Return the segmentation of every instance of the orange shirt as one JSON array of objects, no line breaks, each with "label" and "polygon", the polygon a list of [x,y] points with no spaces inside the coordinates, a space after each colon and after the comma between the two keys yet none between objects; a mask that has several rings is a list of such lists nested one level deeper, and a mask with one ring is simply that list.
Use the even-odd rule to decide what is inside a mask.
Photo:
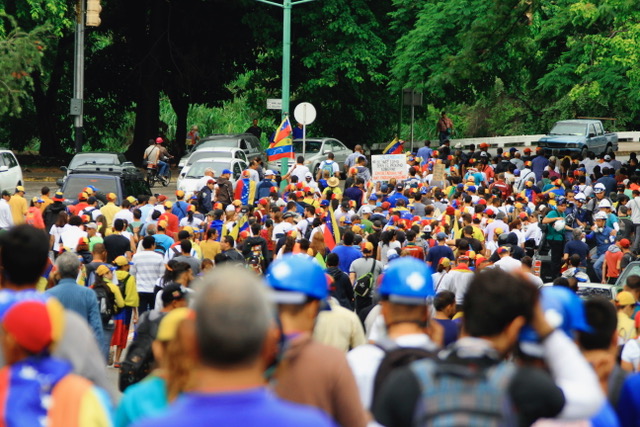
[{"label": "orange shirt", "polygon": [[605,261],[607,268],[606,273],[607,277],[612,278],[616,278],[620,276],[620,271],[617,267],[618,263],[624,255],[622,251],[614,252],[607,251],[605,254]]}]

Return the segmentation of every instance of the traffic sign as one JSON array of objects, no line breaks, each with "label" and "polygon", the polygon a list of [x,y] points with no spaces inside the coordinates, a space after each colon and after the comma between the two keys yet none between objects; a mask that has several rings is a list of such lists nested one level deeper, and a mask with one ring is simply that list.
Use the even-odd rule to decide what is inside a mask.
[{"label": "traffic sign", "polygon": [[297,105],[294,111],[294,116],[297,122],[306,126],[314,122],[317,116],[315,107],[310,103],[304,102]]},{"label": "traffic sign", "polygon": [[274,110],[281,110],[282,108],[282,99],[267,99],[266,102],[267,109]]}]

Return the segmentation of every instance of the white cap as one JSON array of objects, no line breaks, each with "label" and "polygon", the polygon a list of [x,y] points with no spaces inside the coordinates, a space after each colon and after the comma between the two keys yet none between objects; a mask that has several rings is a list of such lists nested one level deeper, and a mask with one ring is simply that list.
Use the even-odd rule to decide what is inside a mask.
[{"label": "white cap", "polygon": [[361,211],[363,214],[366,213],[371,214],[372,212],[372,211],[371,207],[365,205],[365,206],[362,207]]},{"label": "white cap", "polygon": [[607,161],[611,160],[611,156],[609,155],[605,155],[604,158],[605,161]]},{"label": "white cap", "polygon": [[598,205],[598,208],[602,209],[603,208],[612,208],[612,206],[609,200],[608,199],[604,199],[600,201]]},{"label": "white cap", "polygon": [[273,175],[275,175],[275,172],[272,170],[266,170],[267,171],[263,174],[266,176]]},{"label": "white cap", "polygon": [[311,172],[306,172],[305,174],[305,178],[306,178],[310,177],[313,178],[313,174],[312,176]]},{"label": "white cap", "polygon": [[429,225],[425,225],[422,231],[425,233],[430,233],[432,231],[432,227]]},{"label": "white cap", "polygon": [[584,193],[580,192],[581,193],[576,194],[574,198],[575,200],[582,201],[586,201],[586,195]]},{"label": "white cap", "polygon": [[235,206],[233,204],[229,204],[226,208],[225,210],[226,212],[230,212],[235,211]]}]

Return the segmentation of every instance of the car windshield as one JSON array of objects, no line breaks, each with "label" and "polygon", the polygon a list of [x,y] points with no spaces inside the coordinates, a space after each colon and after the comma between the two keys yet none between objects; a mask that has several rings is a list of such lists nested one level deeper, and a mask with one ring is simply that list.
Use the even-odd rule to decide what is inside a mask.
[{"label": "car windshield", "polygon": [[66,199],[76,199],[79,193],[81,193],[84,188],[91,185],[98,189],[96,191],[106,194],[111,192],[117,194],[116,181],[113,177],[92,177],[88,178],[84,177],[79,177],[71,175],[65,181],[63,191]]},{"label": "car windshield", "polygon": [[550,135],[560,135],[583,136],[586,134],[586,125],[582,124],[574,123],[557,123],[550,132]]},{"label": "car windshield", "polygon": [[[321,150],[322,142],[320,141],[306,140],[306,148],[305,153],[317,153]],[[303,142],[299,140],[293,142],[294,153],[303,153]]]},{"label": "car windshield", "polygon": [[632,275],[640,275],[640,263],[634,262],[630,264],[624,269],[616,283],[618,285],[623,286],[626,282],[627,277],[631,276]]},{"label": "car windshield", "polygon": [[217,157],[226,158],[232,158],[232,152],[228,151],[210,151],[197,151],[192,154],[188,160],[186,165],[190,165],[201,159]]},{"label": "car windshield", "polygon": [[192,165],[189,169],[185,178],[200,178],[204,176],[204,171],[208,168],[212,168],[215,172],[215,176],[220,176],[223,169],[230,169],[230,164],[222,162],[206,162],[197,162]]},{"label": "car windshield", "polygon": [[86,164],[119,164],[117,157],[117,155],[112,154],[90,153],[80,155],[76,155],[71,161],[68,168],[73,169],[81,165]]},{"label": "car windshield", "polygon": [[229,147],[231,148],[238,147],[238,139],[214,139],[212,140],[208,140],[202,141],[194,148],[196,151],[205,148]]}]

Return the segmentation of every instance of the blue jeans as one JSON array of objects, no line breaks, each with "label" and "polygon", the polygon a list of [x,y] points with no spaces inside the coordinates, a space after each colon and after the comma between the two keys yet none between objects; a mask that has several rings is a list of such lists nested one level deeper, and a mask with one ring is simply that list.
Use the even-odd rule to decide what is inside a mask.
[{"label": "blue jeans", "polygon": [[593,265],[594,271],[598,279],[598,283],[602,281],[602,268],[605,258],[605,254],[601,254],[598,258]]},{"label": "blue jeans", "polygon": [[159,166],[158,174],[161,176],[165,176],[167,175],[168,163],[164,162],[165,161],[158,160],[158,168]]},{"label": "blue jeans", "polygon": [[101,347],[106,362],[108,362],[110,348],[111,346],[111,342],[115,327],[113,323],[109,323],[111,324],[103,325],[103,341]]}]

